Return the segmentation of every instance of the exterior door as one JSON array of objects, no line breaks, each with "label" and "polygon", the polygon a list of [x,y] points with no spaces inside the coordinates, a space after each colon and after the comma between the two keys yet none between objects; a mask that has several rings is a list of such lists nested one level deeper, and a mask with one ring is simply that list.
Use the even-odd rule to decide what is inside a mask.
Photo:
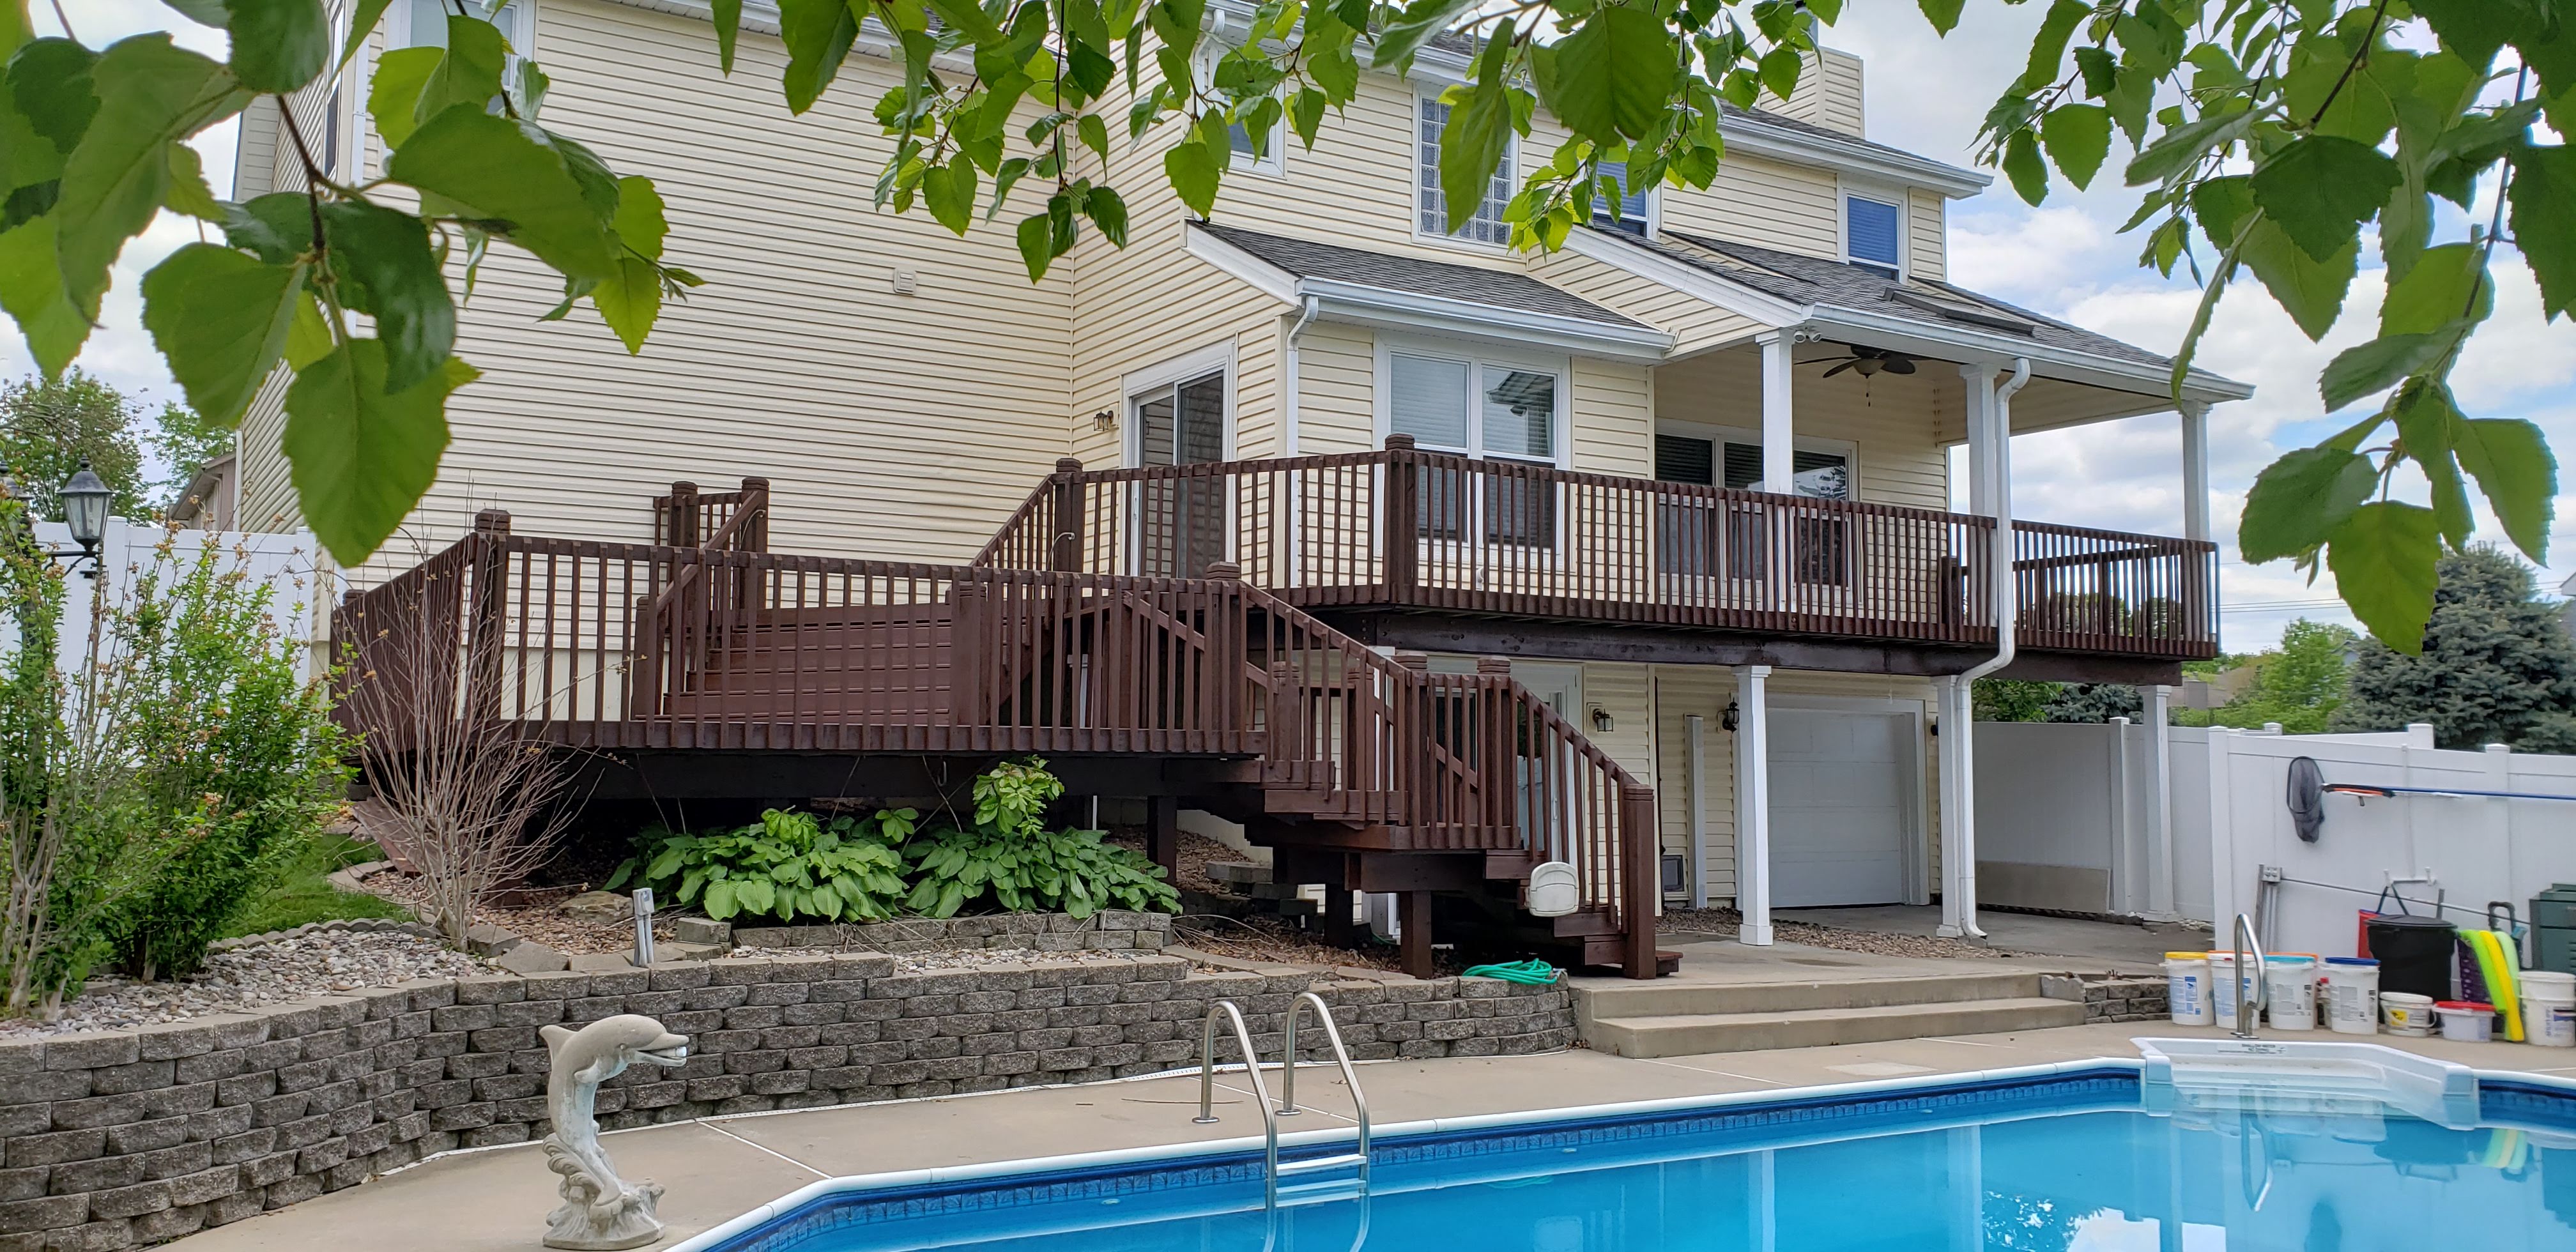
[{"label": "exterior door", "polygon": [[1905,900],[1905,844],[1913,828],[1910,796],[1917,757],[1911,739],[1912,720],[1902,715],[1774,708],[1768,721],[1773,905],[1781,908],[1900,903]]},{"label": "exterior door", "polygon": [[[1228,550],[1226,481],[1218,475],[1147,479],[1139,484],[1139,574],[1164,577],[1202,577],[1210,565],[1225,559]],[[1226,377],[1220,370],[1133,397],[1133,413],[1140,435],[1139,460],[1144,466],[1185,466],[1223,461],[1226,448]]]}]

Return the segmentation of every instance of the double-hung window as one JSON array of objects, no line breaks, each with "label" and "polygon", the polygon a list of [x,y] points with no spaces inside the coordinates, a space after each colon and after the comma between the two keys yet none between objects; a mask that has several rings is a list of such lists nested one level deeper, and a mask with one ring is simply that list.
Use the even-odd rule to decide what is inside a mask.
[{"label": "double-hung window", "polygon": [[1451,207],[1447,205],[1440,172],[1441,136],[1452,107],[1428,95],[1417,99],[1417,220],[1420,234],[1494,245],[1508,244],[1511,230],[1501,216],[1515,193],[1517,140],[1508,140],[1502,157],[1487,185],[1485,196],[1459,230],[1452,231]]},{"label": "double-hung window", "polygon": [[[1766,576],[1775,512],[1766,506],[1728,502],[1713,504],[1683,497],[1666,503],[1658,520],[1661,566],[1667,573],[1758,578]],[[1656,434],[1656,477],[1661,481],[1746,490],[1761,482],[1763,456],[1759,441],[1666,431]],[[1798,582],[1842,586],[1849,567],[1847,526],[1841,518],[1796,514],[1791,521],[1794,569]],[[1851,499],[1852,467],[1848,452],[1801,448],[1792,452],[1792,495],[1816,499]]]},{"label": "double-hung window", "polygon": [[1848,192],[1844,197],[1845,258],[1850,262],[1892,278],[1900,277],[1903,265],[1902,228],[1903,211],[1892,195],[1885,198]]},{"label": "double-hung window", "polygon": [[1487,359],[1477,355],[1396,348],[1388,352],[1388,416],[1390,433],[1410,435],[1425,450],[1452,453],[1488,462],[1474,470],[1427,471],[1419,485],[1418,524],[1428,538],[1532,545],[1552,545],[1557,531],[1556,491],[1552,480],[1532,469],[1555,467],[1560,453],[1563,373],[1558,369]]},{"label": "double-hung window", "polygon": [[1601,175],[1614,179],[1622,192],[1615,200],[1615,213],[1610,198],[1596,199],[1592,222],[1595,227],[1641,236],[1649,235],[1650,189],[1629,186],[1626,161],[1601,161],[1598,167]]}]

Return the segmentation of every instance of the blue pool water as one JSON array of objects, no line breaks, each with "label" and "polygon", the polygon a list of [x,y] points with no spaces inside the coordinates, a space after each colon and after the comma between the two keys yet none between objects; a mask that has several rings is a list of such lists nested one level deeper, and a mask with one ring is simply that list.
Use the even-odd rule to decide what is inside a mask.
[{"label": "blue pool water", "polygon": [[2536,1088],[2487,1087],[2484,1127],[2458,1131],[2395,1113],[2358,1116],[2228,1111],[2149,1115],[2134,1072],[2108,1071],[1861,1100],[1846,1098],[1381,1138],[1368,1199],[1323,1200],[1264,1213],[1257,1151],[826,1195],[725,1242],[725,1252],[878,1252],[932,1248],[1024,1252],[1431,1252],[1859,1252],[1876,1249],[2011,1252],[2387,1252],[2576,1249],[2576,1102]]}]

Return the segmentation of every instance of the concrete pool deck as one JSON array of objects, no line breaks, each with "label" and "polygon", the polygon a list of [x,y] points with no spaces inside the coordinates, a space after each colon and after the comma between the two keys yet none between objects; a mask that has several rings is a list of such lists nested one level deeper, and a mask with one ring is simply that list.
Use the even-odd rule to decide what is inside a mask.
[{"label": "concrete pool deck", "polygon": [[[672,1228],[664,1247],[823,1177],[1253,1136],[1261,1127],[1242,1074],[1219,1075],[1219,1125],[1193,1126],[1198,1083],[1195,1075],[740,1117],[619,1132],[602,1139],[624,1176],[664,1184],[661,1215]],[[1635,1061],[1579,1050],[1534,1056],[1382,1062],[1359,1067],[1375,1123],[1382,1126],[1420,1119],[1946,1075],[2099,1057],[2134,1058],[2133,1037],[2224,1036],[2222,1031],[2150,1022],[2082,1026],[2014,1033]],[[179,1240],[183,1252],[346,1252],[533,1252],[555,1201],[554,1179],[533,1144],[450,1155],[367,1183]],[[2507,1043],[2468,1044],[2378,1036],[2375,1041],[2480,1068],[2576,1077],[2576,1053]],[[1348,1125],[1349,1094],[1327,1069],[1300,1070],[1300,1102],[1316,1107],[1282,1129]],[[2265,1039],[2345,1039],[2322,1033],[2267,1032]]]}]

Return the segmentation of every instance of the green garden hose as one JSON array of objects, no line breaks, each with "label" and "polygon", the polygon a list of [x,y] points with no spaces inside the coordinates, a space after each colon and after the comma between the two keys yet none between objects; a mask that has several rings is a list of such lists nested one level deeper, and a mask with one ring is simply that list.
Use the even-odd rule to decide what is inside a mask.
[{"label": "green garden hose", "polygon": [[1533,959],[1515,963],[1478,965],[1463,971],[1462,977],[1484,977],[1525,985],[1550,985],[1562,978],[1563,972],[1543,960]]}]

